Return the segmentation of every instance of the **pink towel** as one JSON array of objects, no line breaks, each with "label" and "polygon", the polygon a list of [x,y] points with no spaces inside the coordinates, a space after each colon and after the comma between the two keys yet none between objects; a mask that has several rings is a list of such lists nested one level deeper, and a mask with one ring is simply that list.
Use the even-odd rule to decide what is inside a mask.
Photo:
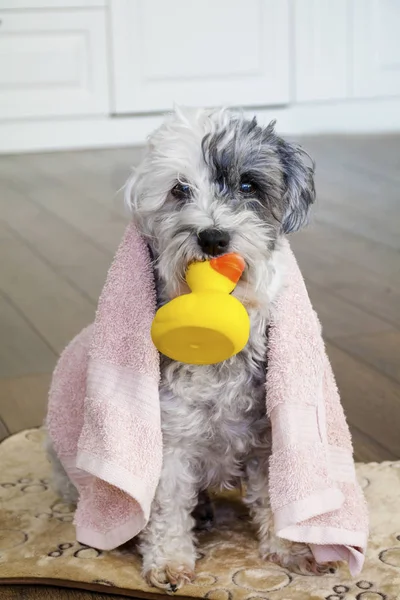
[{"label": "pink towel", "polygon": [[267,410],[272,425],[272,454],[270,459],[269,488],[275,528],[278,537],[309,544],[318,562],[347,560],[352,575],[358,574],[362,569],[368,534],[367,506],[355,475],[351,437],[345,418],[330,363],[326,354],[318,318],[312,307],[302,276],[294,256],[287,243],[285,250],[287,259],[284,285],[272,308],[269,332],[267,385]]},{"label": "pink towel", "polygon": [[[75,520],[78,541],[102,549],[115,548],[138,534],[146,524],[162,466],[162,443],[158,389],[159,375],[158,354],[151,341],[150,328],[155,312],[155,290],[153,273],[147,247],[132,224],[128,228],[108,275],[94,323],[75,338],[63,353],[55,371],[50,392],[47,426],[55,451],[80,494]],[[285,243],[284,252],[286,263],[285,283],[272,308],[269,338],[266,408],[272,423],[273,452],[270,461],[270,495],[277,535],[287,539],[309,543],[318,561],[347,560],[352,574],[357,574],[362,568],[368,533],[367,513],[364,498],[355,478],[350,436],[329,362],[326,355],[318,320],[311,306],[303,279],[289,245]]]},{"label": "pink towel", "polygon": [[162,442],[158,386],[159,382],[159,357],[150,337],[150,329],[156,307],[154,279],[148,249],[133,225],[129,226],[111,267],[100,299],[94,324],[81,332],[64,351],[57,365],[50,390],[47,428],[55,450],[66,471],[78,489],[80,497],[75,516],[77,539],[82,543],[102,549],[115,548],[138,534],[148,521],[151,504],[159,479],[162,463]]}]

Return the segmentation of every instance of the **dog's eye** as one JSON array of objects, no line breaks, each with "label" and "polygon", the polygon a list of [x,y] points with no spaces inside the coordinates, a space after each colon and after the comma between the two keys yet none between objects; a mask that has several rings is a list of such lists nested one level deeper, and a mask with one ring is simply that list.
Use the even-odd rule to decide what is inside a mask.
[{"label": "dog's eye", "polygon": [[240,191],[245,195],[254,195],[256,192],[256,188],[255,184],[250,181],[246,180],[242,180],[240,183]]},{"label": "dog's eye", "polygon": [[191,197],[191,187],[188,183],[179,182],[172,188],[171,192],[174,197],[180,199],[187,199]]}]

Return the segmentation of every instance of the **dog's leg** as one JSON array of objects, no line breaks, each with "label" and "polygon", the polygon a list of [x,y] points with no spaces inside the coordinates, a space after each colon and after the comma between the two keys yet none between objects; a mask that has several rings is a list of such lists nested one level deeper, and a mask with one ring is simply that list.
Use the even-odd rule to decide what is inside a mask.
[{"label": "dog's leg", "polygon": [[271,511],[268,488],[267,456],[250,458],[246,468],[247,482],[247,495],[245,501],[249,508],[252,519],[258,533],[260,545],[260,554],[264,559],[298,573],[319,575],[336,572],[336,563],[327,563],[323,564],[317,563],[308,545],[285,540],[276,536],[274,531],[272,509]]},{"label": "dog's leg", "polygon": [[193,529],[195,521],[191,513],[197,504],[198,490],[196,480],[193,472],[190,468],[188,458],[184,451],[178,448],[168,449],[164,453],[162,473],[153,504],[149,523],[141,535],[140,542],[140,549],[143,559],[143,572],[148,583],[168,592],[176,592],[183,584],[193,581],[196,555]]},{"label": "dog's leg", "polygon": [[214,507],[207,490],[204,490],[199,493],[196,506],[192,513],[196,524],[195,529],[200,531],[201,530],[211,530],[213,526],[214,520]]}]

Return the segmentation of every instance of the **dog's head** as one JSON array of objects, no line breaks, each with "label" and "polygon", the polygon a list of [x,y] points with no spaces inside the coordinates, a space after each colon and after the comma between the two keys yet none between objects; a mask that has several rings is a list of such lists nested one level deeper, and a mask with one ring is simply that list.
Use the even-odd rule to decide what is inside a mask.
[{"label": "dog's head", "polygon": [[255,295],[265,273],[265,264],[271,256],[279,236],[299,229],[306,221],[309,207],[314,200],[313,165],[307,163],[307,155],[297,146],[286,142],[274,132],[274,122],[265,127],[258,125],[256,119],[248,120],[242,115],[226,110],[176,110],[150,138],[143,161],[127,184],[126,196],[140,230],[150,245],[155,257],[159,276],[163,281],[168,296],[172,297],[182,292],[185,271],[189,262],[233,251],[242,255],[246,262],[245,280]]}]

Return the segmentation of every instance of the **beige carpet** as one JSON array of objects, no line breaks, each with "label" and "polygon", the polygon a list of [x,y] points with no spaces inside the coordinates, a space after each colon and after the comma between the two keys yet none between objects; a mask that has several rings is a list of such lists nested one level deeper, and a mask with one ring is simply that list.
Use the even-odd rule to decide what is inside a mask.
[{"label": "beige carpet", "polygon": [[[220,500],[218,528],[199,535],[200,558],[197,568],[197,580],[191,585],[187,585],[176,595],[217,600],[400,600],[400,462],[379,464],[360,464],[357,468],[360,481],[365,490],[371,512],[371,536],[365,568],[361,576],[352,579],[344,566],[338,574],[321,577],[294,576],[285,570],[262,561],[257,554],[257,543],[239,499]],[[140,561],[133,546],[111,552],[100,552],[75,542],[72,507],[64,504],[57,498],[49,485],[49,467],[42,448],[43,433],[39,430],[30,430],[13,436],[0,445],[0,583],[44,582],[129,595],[144,598],[159,596],[158,591],[148,587],[140,576]]]}]

